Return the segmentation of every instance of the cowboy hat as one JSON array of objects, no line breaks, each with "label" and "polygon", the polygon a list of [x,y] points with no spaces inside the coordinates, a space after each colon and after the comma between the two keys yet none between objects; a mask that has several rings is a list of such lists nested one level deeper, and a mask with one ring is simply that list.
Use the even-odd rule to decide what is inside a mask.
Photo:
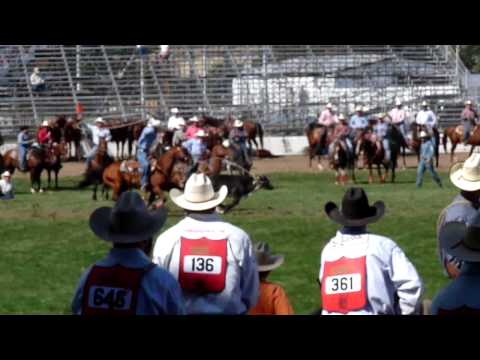
[{"label": "cowboy hat", "polygon": [[148,122],[147,126],[149,127],[153,127],[156,128],[161,126],[161,121],[156,119],[152,117],[151,117]]},{"label": "cowboy hat", "polygon": [[203,174],[193,174],[188,180],[185,186],[185,191],[183,192],[177,189],[172,189],[170,192],[170,197],[175,204],[181,208],[191,211],[203,211],[210,210],[215,208],[224,202],[228,195],[228,189],[226,186],[222,186],[219,192],[215,193],[212,182],[211,182],[210,178]]},{"label": "cowboy hat", "polygon": [[49,127],[49,122],[47,121],[43,121],[41,126],[44,127]]},{"label": "cowboy hat", "polygon": [[11,177],[11,173],[8,171],[4,171],[6,172],[2,173],[1,177],[3,178],[7,177]]},{"label": "cowboy hat", "polygon": [[397,106],[401,106],[402,105],[402,101],[398,99],[397,98],[395,105]]},{"label": "cowboy hat", "polygon": [[345,194],[342,203],[341,211],[335,203],[330,202],[325,205],[325,211],[328,217],[333,221],[341,225],[354,227],[363,226],[377,221],[384,216],[385,210],[385,204],[381,201],[377,202],[371,206],[369,205],[367,196],[364,190],[360,188],[350,188]]},{"label": "cowboy hat", "polygon": [[476,191],[480,190],[480,153],[475,153],[464,162],[462,162],[453,165],[450,170],[450,179],[453,184],[458,188],[465,191]]},{"label": "cowboy hat", "polygon": [[173,108],[172,110],[171,108],[171,113],[174,114],[178,114],[179,113],[179,109],[177,108]]},{"label": "cowboy hat", "polygon": [[465,103],[465,105],[472,105],[472,101],[471,100],[467,100]]},{"label": "cowboy hat", "polygon": [[98,123],[105,124],[105,122],[102,117],[98,117],[95,121],[95,123]]},{"label": "cowboy hat", "polygon": [[346,116],[345,118],[344,114],[340,114],[338,117],[338,119],[339,121],[344,120],[346,120]]},{"label": "cowboy hat", "polygon": [[356,106],[355,110],[356,112],[360,112],[363,111],[363,107],[359,105],[357,106]]},{"label": "cowboy hat", "polygon": [[270,247],[267,243],[261,242],[254,245],[254,248],[257,262],[258,272],[268,272],[273,270],[281,266],[284,262],[284,256],[280,255],[272,255],[271,252]]},{"label": "cowboy hat", "polygon": [[195,116],[191,118],[190,117],[189,122],[191,122],[195,123],[199,122],[199,118],[196,116]]},{"label": "cowboy hat", "polygon": [[332,109],[333,107],[334,106],[330,103],[329,102],[326,106],[327,109]]},{"label": "cowboy hat", "polygon": [[369,108],[366,106],[365,105],[362,109],[362,111],[366,113],[367,112],[369,111]]},{"label": "cowboy hat", "polygon": [[235,128],[240,128],[244,126],[244,125],[243,121],[239,120],[235,120],[234,125]]},{"label": "cowboy hat", "polygon": [[429,104],[425,101],[423,101],[421,105],[423,107],[427,107],[428,105]]},{"label": "cowboy hat", "polygon": [[108,242],[127,244],[137,243],[147,240],[159,232],[165,223],[167,218],[167,211],[163,208],[155,212],[148,212],[146,205],[138,193],[130,191],[122,194],[118,200],[114,208],[105,207],[95,210],[90,218],[90,227],[94,234],[101,239]]},{"label": "cowboy hat", "polygon": [[227,139],[223,141],[222,144],[223,147],[228,148],[230,147],[230,141]]},{"label": "cowboy hat", "polygon": [[476,215],[471,224],[468,227],[465,223],[459,222],[449,222],[440,230],[439,237],[440,247],[446,251],[450,255],[454,256],[460,260],[474,262],[480,262],[480,215]]},{"label": "cowboy hat", "polygon": [[420,138],[425,138],[429,136],[427,132],[423,131],[421,131],[420,134]]}]

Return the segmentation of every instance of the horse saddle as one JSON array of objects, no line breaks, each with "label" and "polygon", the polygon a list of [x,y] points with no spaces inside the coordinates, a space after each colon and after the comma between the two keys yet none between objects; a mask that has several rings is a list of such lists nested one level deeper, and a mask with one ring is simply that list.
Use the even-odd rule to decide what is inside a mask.
[{"label": "horse saddle", "polygon": [[133,173],[139,170],[140,167],[138,162],[131,160],[126,160],[122,162],[120,166],[120,172],[123,173]]},{"label": "horse saddle", "polygon": [[[459,136],[463,136],[464,130],[464,125],[460,125],[456,127],[455,131]],[[477,130],[477,126],[475,126],[470,128],[469,136],[472,136],[475,131]]]}]

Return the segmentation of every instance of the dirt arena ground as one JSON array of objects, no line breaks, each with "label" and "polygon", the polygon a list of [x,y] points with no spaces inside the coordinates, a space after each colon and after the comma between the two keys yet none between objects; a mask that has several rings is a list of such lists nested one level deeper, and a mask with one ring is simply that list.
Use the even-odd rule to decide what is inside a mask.
[{"label": "dirt arena ground", "polygon": [[[316,173],[318,172],[316,160],[314,161],[311,170],[308,166],[308,158],[305,156],[287,156],[273,159],[263,159],[255,160],[253,171],[258,174],[282,173],[286,172],[307,173]],[[79,163],[70,162],[65,163],[60,175],[63,177],[79,176],[83,174],[85,167],[84,163]],[[447,171],[450,166],[449,158],[445,155],[441,155],[440,164],[440,171]],[[416,168],[417,164],[417,159],[413,156],[407,156],[407,168]],[[467,153],[456,154],[455,161],[462,161],[467,158]],[[400,167],[403,163],[400,158]]]}]

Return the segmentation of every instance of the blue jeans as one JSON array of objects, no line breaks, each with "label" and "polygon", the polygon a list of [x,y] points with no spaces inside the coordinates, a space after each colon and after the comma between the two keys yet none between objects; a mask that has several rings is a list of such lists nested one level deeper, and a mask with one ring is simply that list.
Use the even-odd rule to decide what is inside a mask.
[{"label": "blue jeans", "polygon": [[389,143],[388,139],[383,139],[383,141],[382,141],[385,152],[385,155],[386,161],[390,161],[391,154],[390,150]]},{"label": "blue jeans", "polygon": [[141,186],[144,187],[148,185],[148,182],[150,174],[150,165],[148,159],[148,154],[143,150],[139,150],[137,155],[137,159],[140,164],[142,171]]},{"label": "blue jeans", "polygon": [[90,164],[94,159],[96,155],[96,153],[98,149],[98,145],[94,145],[91,150],[86,156],[87,164],[90,165]]},{"label": "blue jeans", "polygon": [[28,148],[22,147],[24,146],[19,146],[18,151],[19,149],[19,165],[20,169],[24,170],[26,167],[26,159]]},{"label": "blue jeans", "polygon": [[463,124],[464,128],[463,137],[464,142],[467,142],[469,138],[471,125],[470,121],[464,121]]},{"label": "blue jeans", "polygon": [[426,170],[428,170],[431,174],[434,181],[442,188],[442,184],[440,179],[433,166],[433,159],[427,162],[423,159],[421,159],[418,167],[417,172],[416,184],[417,188],[421,187],[422,185],[423,180],[423,176]]}]

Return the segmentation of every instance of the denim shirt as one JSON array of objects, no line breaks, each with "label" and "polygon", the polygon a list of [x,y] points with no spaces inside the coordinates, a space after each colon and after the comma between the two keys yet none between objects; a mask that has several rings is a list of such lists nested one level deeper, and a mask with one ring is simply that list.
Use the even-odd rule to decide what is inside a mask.
[{"label": "denim shirt", "polygon": [[21,132],[18,134],[17,141],[18,145],[24,148],[28,148],[30,139],[28,134],[25,132]]},{"label": "denim shirt", "polygon": [[431,161],[434,155],[434,148],[433,144],[431,140],[429,140],[422,143],[420,152],[421,154],[421,159],[427,162]]},{"label": "denim shirt", "polygon": [[[180,287],[178,283],[171,274],[159,267],[156,267],[144,275],[139,291],[136,315],[185,315],[185,310],[184,301]],[[116,265],[121,265],[127,268],[140,269],[146,268],[151,262],[144,252],[139,249],[112,249],[106,258],[96,263],[97,266],[108,267],[112,267]],[[84,274],[81,279],[73,300],[72,307],[73,314],[81,315],[82,299],[84,286],[92,267],[90,267]]]},{"label": "denim shirt", "polygon": [[138,141],[138,148],[144,152],[148,152],[150,148],[155,141],[156,137],[156,132],[154,128],[152,127],[146,127],[142,132],[142,133]]}]

